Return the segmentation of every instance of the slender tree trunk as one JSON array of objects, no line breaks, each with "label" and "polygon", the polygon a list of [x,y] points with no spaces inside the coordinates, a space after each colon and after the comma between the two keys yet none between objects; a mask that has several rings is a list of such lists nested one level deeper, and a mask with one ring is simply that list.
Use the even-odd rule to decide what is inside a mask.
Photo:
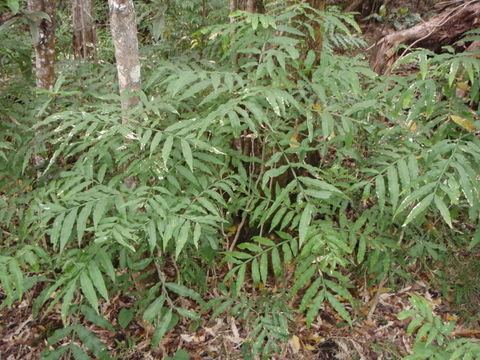
[{"label": "slender tree trunk", "polygon": [[[314,29],[314,38],[310,38],[309,41],[309,45],[310,49],[314,50],[315,52],[320,53],[322,49],[323,40],[323,36],[321,28],[321,25],[319,21],[313,21],[312,25]],[[325,0],[309,0],[309,5],[313,8],[320,11],[324,11],[325,9]]]},{"label": "slender tree trunk", "polygon": [[229,8],[230,12],[232,12],[236,11],[238,7],[237,0],[229,0]]},{"label": "slender tree trunk", "polygon": [[345,12],[353,12],[358,10],[361,6],[364,1],[365,0],[352,0],[347,6],[345,9]]},{"label": "slender tree trunk", "polygon": [[[231,13],[235,12],[238,8],[238,4],[237,0],[229,0],[229,9],[230,13]],[[230,17],[230,21],[231,23],[234,22],[234,18],[232,17]]]},{"label": "slender tree trunk", "polygon": [[202,0],[202,9],[201,13],[202,21],[202,26],[204,26],[206,21],[207,10],[206,5],[206,0]]},{"label": "slender tree trunk", "polygon": [[42,12],[48,15],[48,19],[38,16],[31,26],[31,31],[35,53],[36,82],[36,86],[41,89],[52,90],[56,81],[55,74],[55,52],[56,0],[28,0],[28,9],[32,12]]},{"label": "slender tree trunk", "polygon": [[247,0],[246,3],[246,9],[245,9],[247,12],[254,13],[256,8],[256,0]]},{"label": "slender tree trunk", "polygon": [[110,13],[110,24],[115,51],[120,94],[122,95],[122,108],[124,112],[123,120],[127,121],[126,114],[128,110],[139,102],[139,97],[132,93],[141,90],[140,70],[140,65],[138,49],[137,29],[133,1],[131,0],[108,0]]},{"label": "slender tree trunk", "polygon": [[72,0],[73,28],[74,31],[73,36],[73,47],[74,57],[77,59],[81,59],[92,60],[96,58],[96,50],[95,31],[92,19],[92,0]]}]

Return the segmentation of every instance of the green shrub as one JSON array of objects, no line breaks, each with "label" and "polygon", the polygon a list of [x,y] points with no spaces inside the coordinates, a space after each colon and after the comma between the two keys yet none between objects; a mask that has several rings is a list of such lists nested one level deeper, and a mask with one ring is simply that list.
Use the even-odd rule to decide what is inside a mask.
[{"label": "green shrub", "polygon": [[[85,77],[86,64],[76,69],[67,63],[52,95],[33,101],[17,93],[20,107],[10,106],[22,119],[21,132],[11,123],[1,123],[0,154],[6,161],[0,165],[1,187],[12,184],[0,200],[0,218],[6,231],[0,264],[1,281],[8,307],[38,280],[46,285],[34,305],[35,315],[48,313],[59,302],[65,329],[52,335],[50,345],[68,337],[70,343],[44,355],[55,359],[67,350],[79,359],[84,355],[73,340],[77,338],[97,356],[107,356],[98,340],[76,321],[81,315],[107,329],[112,326],[101,316],[100,308],[117,290],[137,296],[135,306],[119,315],[118,323],[125,329],[135,319],[154,323],[153,348],[181,318],[197,322],[208,313],[213,318],[226,312],[247,320],[253,330],[244,354],[267,356],[289,337],[286,329],[294,311],[305,312],[308,327],[314,322],[319,311],[329,304],[350,327],[353,323],[351,309],[357,304],[350,290],[359,271],[371,274],[373,280],[404,273],[408,263],[430,257],[436,260],[467,240],[473,248],[479,239],[456,235],[463,222],[478,223],[480,144],[475,132],[479,122],[468,106],[478,100],[479,60],[463,55],[413,52],[401,61],[418,61],[420,72],[414,75],[381,77],[369,70],[362,58],[335,55],[335,45],[358,45],[347,24],[357,28],[351,17],[337,12],[317,13],[306,5],[277,2],[264,14],[235,13],[235,22],[205,28],[198,34],[207,37],[200,50],[210,59],[153,60],[144,67],[144,92],[140,94],[141,102],[129,123],[123,125],[110,66],[91,66],[92,78]],[[223,296],[210,300],[203,298],[201,290],[207,287],[206,271],[213,266],[230,268],[219,288]],[[319,54],[307,48],[309,30],[304,18],[322,22],[325,50]],[[294,269],[290,283],[284,283],[277,301],[266,302],[272,284],[282,284],[288,269]],[[469,83],[468,98],[456,97],[458,82]],[[251,300],[244,295],[264,288],[267,294]],[[302,300],[292,309],[281,307],[297,295]],[[432,322],[438,346],[443,324]],[[179,297],[198,305],[187,309],[180,304]],[[440,229],[436,234],[423,231],[425,225]],[[257,317],[249,316],[247,309],[257,307]],[[427,313],[421,319],[431,324]]]}]

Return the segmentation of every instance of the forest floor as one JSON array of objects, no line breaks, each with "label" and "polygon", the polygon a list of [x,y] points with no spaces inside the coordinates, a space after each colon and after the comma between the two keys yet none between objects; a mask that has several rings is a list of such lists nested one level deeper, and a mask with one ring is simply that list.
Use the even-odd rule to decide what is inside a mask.
[{"label": "forest floor", "polygon": [[[476,284],[468,299],[463,299],[464,306],[455,301],[457,288],[449,288],[446,295],[434,286],[436,274],[426,271],[414,275],[414,281],[392,285],[384,281],[369,286],[367,279],[360,279],[351,293],[358,302],[355,308],[345,304],[353,320],[353,326],[349,327],[329,305],[325,305],[310,328],[307,328],[304,314],[291,311],[295,316],[290,325],[288,341],[280,345],[281,351],[271,359],[398,359],[410,354],[416,337],[407,333],[408,320],[398,320],[397,314],[411,307],[409,300],[412,294],[425,297],[436,314],[444,321],[458,321],[452,337],[480,338],[480,287]],[[245,320],[224,315],[210,321],[211,313],[205,313],[199,326],[193,329],[188,321],[181,320],[175,328],[165,336],[156,349],[151,349],[150,341],[153,330],[149,324],[135,317],[125,329],[120,326],[118,316],[121,309],[131,308],[137,299],[135,294],[116,293],[109,302],[101,305],[102,314],[116,330],[110,331],[92,324],[85,318],[80,320],[82,325],[91,330],[104,344],[112,356],[122,360],[147,359],[162,359],[177,353],[176,359],[181,359],[180,353],[185,350],[190,359],[245,359],[241,345],[254,339],[248,339],[252,326]],[[60,303],[53,307],[52,311],[34,318],[32,314],[33,303],[43,289],[45,283],[40,282],[28,291],[22,302],[16,302],[12,307],[0,309],[0,360],[20,360],[41,359],[41,354],[48,346],[47,338],[56,330],[63,328],[60,313]],[[281,293],[281,289],[269,283],[264,290],[252,289],[250,293],[251,298],[260,300]],[[366,38],[371,40],[379,36],[373,32],[376,27],[366,27]],[[451,270],[458,272],[452,276],[451,283],[462,281],[461,271]],[[182,307],[197,310],[198,304],[183,302]],[[295,308],[302,294],[297,294],[297,298],[291,301],[290,307]],[[209,280],[214,284],[223,274],[217,274]],[[480,268],[480,254],[476,254],[476,265]],[[205,294],[206,299],[216,297],[214,293]],[[425,13],[429,9],[418,8],[418,13]],[[6,298],[0,288],[0,300]],[[399,1],[398,6],[407,2]]]},{"label": "forest floor", "polygon": [[[322,309],[310,328],[306,327],[304,314],[293,312],[294,320],[290,325],[288,342],[281,344],[281,352],[270,359],[400,359],[411,352],[415,337],[407,333],[408,320],[399,320],[396,314],[411,307],[408,299],[414,294],[426,298],[437,316],[444,321],[458,321],[452,337],[480,338],[480,319],[468,322],[459,321],[459,308],[452,293],[445,298],[429,284],[433,279],[433,273],[424,272],[416,275],[418,279],[408,285],[396,284],[394,289],[382,281],[374,287],[366,286],[367,281],[359,281],[352,293],[359,303],[354,309],[345,303],[354,322],[350,328],[329,305]],[[209,321],[211,313],[204,313],[200,325],[193,329],[190,322],[181,320],[173,330],[165,336],[156,349],[151,349],[150,342],[152,331],[151,325],[135,317],[124,330],[120,325],[117,317],[121,309],[133,306],[137,296],[117,293],[109,303],[104,302],[101,306],[102,313],[116,330],[110,331],[94,325],[86,319],[80,319],[81,324],[91,330],[105,345],[111,355],[118,359],[132,360],[137,359],[163,359],[179,350],[175,359],[245,359],[241,345],[254,339],[248,339],[251,326],[247,321],[226,315]],[[48,347],[47,339],[55,330],[64,328],[60,317],[60,304],[56,305],[50,313],[32,317],[32,304],[42,289],[42,283],[38,283],[27,294],[23,301],[0,311],[0,360],[21,360],[40,359],[40,353]],[[273,284],[268,284],[270,289],[251,289],[250,297],[261,302],[261,297],[271,297],[282,291]],[[480,293],[476,293],[469,305],[470,309],[480,308]],[[182,303],[182,307],[196,310],[197,304]],[[294,307],[300,298],[300,294],[289,305]],[[213,294],[206,294],[206,298],[217,296]],[[179,356],[188,353],[188,357]]]}]

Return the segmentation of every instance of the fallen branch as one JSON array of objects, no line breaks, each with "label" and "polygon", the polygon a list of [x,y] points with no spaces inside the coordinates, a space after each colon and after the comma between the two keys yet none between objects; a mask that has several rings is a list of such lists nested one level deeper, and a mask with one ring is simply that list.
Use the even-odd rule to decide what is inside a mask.
[{"label": "fallen branch", "polygon": [[400,45],[407,45],[409,49],[416,47],[420,47],[429,49],[433,51],[439,51],[443,46],[452,44],[461,38],[464,33],[480,26],[480,0],[469,0],[461,3],[457,2],[453,5],[446,7],[441,13],[429,20],[418,24],[408,29],[403,30],[391,33],[381,38],[374,46],[370,60],[370,65],[373,70],[379,73],[387,73],[399,56],[397,50]]}]

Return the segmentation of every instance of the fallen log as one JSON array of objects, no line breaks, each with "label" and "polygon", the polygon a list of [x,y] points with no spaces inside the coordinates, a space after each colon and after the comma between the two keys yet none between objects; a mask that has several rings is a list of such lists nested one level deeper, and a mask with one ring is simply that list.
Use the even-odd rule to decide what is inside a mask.
[{"label": "fallen log", "polygon": [[418,24],[408,29],[398,31],[388,34],[377,41],[371,52],[370,61],[370,67],[379,74],[387,73],[399,56],[399,52],[397,50],[400,45],[405,45],[409,48],[419,47],[428,49],[437,52],[445,45],[451,45],[461,38],[464,33],[470,30],[480,27],[480,0],[471,0],[469,1],[450,1],[448,5],[437,15],[429,20]]}]

